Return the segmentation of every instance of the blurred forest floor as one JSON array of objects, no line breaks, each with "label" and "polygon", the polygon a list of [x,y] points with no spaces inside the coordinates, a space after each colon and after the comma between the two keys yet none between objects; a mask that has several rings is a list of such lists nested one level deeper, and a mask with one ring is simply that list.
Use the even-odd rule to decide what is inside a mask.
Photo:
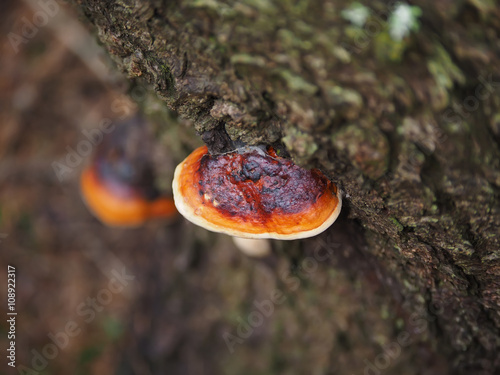
[{"label": "blurred forest floor", "polygon": [[[17,272],[16,364],[32,368],[37,364],[43,374],[354,374],[445,374],[449,367],[428,338],[432,333],[432,322],[405,313],[390,280],[382,280],[376,262],[353,248],[360,238],[344,229],[348,206],[335,226],[316,238],[285,243],[274,241],[274,256],[263,260],[249,259],[236,250],[229,237],[209,233],[182,220],[169,224],[154,222],[137,229],[106,228],[90,214],[79,196],[78,177],[86,161],[80,163],[60,181],[52,166],[54,161],[64,160],[70,147],[74,149],[84,137],[80,130],[94,128],[103,119],[117,117],[112,104],[128,90],[128,83],[114,74],[109,80],[92,67],[93,55],[64,40],[81,40],[84,47],[94,40],[79,23],[76,14],[61,2],[59,12],[16,52],[8,38],[10,32],[20,33],[24,18],[32,21],[34,9],[22,2],[7,1],[0,6],[1,49],[0,60],[0,233],[4,234],[0,247],[0,295],[5,307],[6,295],[7,265],[15,265]],[[223,337],[238,337],[238,327],[247,327],[251,314],[259,311],[255,305],[269,299],[275,289],[284,295],[268,315],[259,320],[258,313],[253,315],[255,327],[245,331],[245,337],[233,342],[232,352]],[[75,334],[55,353],[50,351],[50,336],[64,331],[72,322]],[[108,294],[110,279],[125,271],[128,276],[119,292]],[[4,354],[8,344],[6,319],[1,318],[0,345]],[[167,167],[173,168],[185,155],[168,155]],[[402,334],[408,345],[393,345]],[[45,351],[51,359],[32,361]],[[187,144],[173,135],[172,142]],[[2,363],[1,373],[12,370]],[[91,305],[89,299],[98,298],[102,301]]]}]

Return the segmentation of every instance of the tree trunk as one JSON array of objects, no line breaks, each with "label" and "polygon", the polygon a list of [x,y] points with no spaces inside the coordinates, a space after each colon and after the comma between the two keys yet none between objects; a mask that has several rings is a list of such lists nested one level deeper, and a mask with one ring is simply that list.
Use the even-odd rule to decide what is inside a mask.
[{"label": "tree trunk", "polygon": [[360,252],[375,259],[405,310],[432,316],[433,333],[426,339],[440,343],[455,367],[465,373],[492,373],[500,368],[500,194],[500,8],[491,1],[413,1],[423,11],[417,22],[421,25],[398,42],[392,35],[389,18],[396,8],[395,2],[369,1],[371,15],[364,24],[354,25],[342,11],[350,6],[351,1],[312,0],[234,1],[75,0],[120,68],[132,77],[144,77],[169,107],[193,121],[196,130],[212,152],[228,151],[239,141],[250,144],[283,143],[293,159],[302,166],[320,168],[344,191],[347,233],[362,230],[366,247],[360,245]]}]

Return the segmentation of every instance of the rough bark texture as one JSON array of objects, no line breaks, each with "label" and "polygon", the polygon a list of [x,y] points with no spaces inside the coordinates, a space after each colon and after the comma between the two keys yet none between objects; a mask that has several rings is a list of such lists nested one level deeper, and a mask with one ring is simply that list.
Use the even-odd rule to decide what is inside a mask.
[{"label": "rough bark texture", "polygon": [[466,373],[491,373],[500,368],[498,354],[500,346],[500,95],[500,8],[491,1],[413,1],[423,10],[419,29],[401,42],[393,42],[388,33],[387,18],[395,4],[378,1],[368,2],[373,15],[364,27],[354,26],[340,16],[350,1],[282,0],[270,1],[244,0],[155,1],[141,0],[75,0],[95,28],[100,39],[121,68],[132,77],[142,77],[152,84],[159,96],[179,114],[192,120],[196,129],[213,152],[227,151],[238,142],[257,144],[283,143],[294,160],[304,166],[321,168],[343,189],[350,220],[345,224],[354,228],[361,224],[367,246],[363,251],[374,257],[394,283],[390,286],[406,311],[433,312],[433,339],[442,344],[454,367]]}]

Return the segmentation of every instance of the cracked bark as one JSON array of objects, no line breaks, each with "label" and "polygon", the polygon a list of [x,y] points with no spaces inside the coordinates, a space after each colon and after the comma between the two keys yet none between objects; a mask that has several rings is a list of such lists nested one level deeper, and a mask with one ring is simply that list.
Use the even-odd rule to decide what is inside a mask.
[{"label": "cracked bark", "polygon": [[424,0],[412,2],[422,8],[421,29],[397,45],[388,35],[386,17],[393,3],[373,1],[371,24],[359,29],[339,16],[349,1],[245,1],[237,2],[221,1],[75,0],[118,66],[131,77],[144,77],[166,103],[181,115],[190,119],[212,152],[225,152],[237,143],[260,144],[282,143],[295,161],[306,167],[319,167],[344,190],[351,221],[362,224],[369,252],[398,283],[397,287],[407,311],[438,311],[434,338],[451,348],[448,354],[458,370],[491,373],[500,367],[497,355],[500,345],[500,99],[499,94],[500,80],[500,9],[492,3],[476,1],[448,3]]}]

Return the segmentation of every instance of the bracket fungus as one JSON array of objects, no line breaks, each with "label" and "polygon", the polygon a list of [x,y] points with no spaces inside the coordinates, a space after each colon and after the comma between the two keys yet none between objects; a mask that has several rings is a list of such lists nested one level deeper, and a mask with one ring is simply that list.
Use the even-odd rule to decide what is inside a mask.
[{"label": "bracket fungus", "polygon": [[307,170],[298,166],[288,159],[278,156],[273,148],[245,147],[229,153],[218,155],[209,155],[206,145],[197,149],[178,165],[174,173],[173,190],[175,204],[179,212],[188,220],[208,230],[244,238],[268,238],[286,240],[298,239],[314,236],[326,230],[337,218],[341,209],[341,195],[336,186],[318,169]]},{"label": "bracket fungus", "polygon": [[156,197],[146,194],[139,188],[120,179],[106,171],[106,161],[102,162],[94,162],[82,172],[80,182],[81,191],[84,201],[93,215],[108,226],[117,226],[132,227],[141,225],[148,220],[156,218],[169,218],[174,217],[177,213],[173,200],[169,198],[160,196]]},{"label": "bracket fungus", "polygon": [[169,197],[161,195],[155,186],[155,178],[149,157],[148,137],[145,132],[144,125],[140,117],[135,117],[123,123],[100,144],[90,164],[83,171],[80,178],[80,187],[83,199],[90,211],[101,221],[109,226],[135,227],[143,224],[147,221],[155,218],[170,219],[178,215],[173,199]]}]

